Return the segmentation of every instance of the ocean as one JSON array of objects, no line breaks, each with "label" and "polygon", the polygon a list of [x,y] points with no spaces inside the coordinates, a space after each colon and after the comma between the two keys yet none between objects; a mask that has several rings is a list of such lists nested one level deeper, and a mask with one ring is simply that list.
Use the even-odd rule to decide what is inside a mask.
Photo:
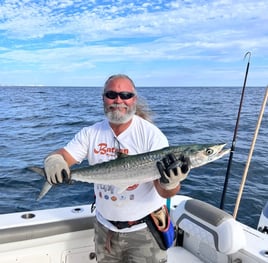
[{"label": "ocean", "polygon": [[[44,182],[43,178],[25,169],[27,166],[42,165],[46,155],[52,151],[65,145],[81,128],[92,124],[104,118],[101,94],[103,89],[99,87],[5,87],[1,86],[0,109],[1,130],[0,128],[0,214],[33,210],[89,204],[93,199],[93,188],[91,184],[77,182],[71,185],[62,185],[54,187],[41,201],[35,201]],[[154,122],[166,135],[171,145],[211,143],[225,143],[231,147],[240,102],[242,87],[137,87],[139,95],[145,99],[153,112]],[[233,213],[242,177],[244,172],[257,123],[266,88],[262,87],[246,87],[237,135],[226,196],[224,210],[233,215]],[[258,223],[259,216],[268,198],[267,186],[268,182],[268,159],[267,138],[268,121],[266,108],[247,175],[247,179],[238,211],[237,219],[241,222],[256,228]],[[229,155],[221,159],[202,167],[192,170],[186,180],[182,182],[182,186],[179,194],[187,195],[205,201],[219,207],[228,163]]]}]

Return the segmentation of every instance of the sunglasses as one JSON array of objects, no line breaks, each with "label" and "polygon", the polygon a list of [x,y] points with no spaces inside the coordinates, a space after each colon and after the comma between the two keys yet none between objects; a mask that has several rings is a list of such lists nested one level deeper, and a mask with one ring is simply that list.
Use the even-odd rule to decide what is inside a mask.
[{"label": "sunglasses", "polygon": [[104,97],[105,96],[109,99],[116,99],[119,95],[120,99],[125,100],[127,100],[132,98],[137,94],[135,94],[131,92],[118,92],[112,91],[108,91],[104,93]]}]

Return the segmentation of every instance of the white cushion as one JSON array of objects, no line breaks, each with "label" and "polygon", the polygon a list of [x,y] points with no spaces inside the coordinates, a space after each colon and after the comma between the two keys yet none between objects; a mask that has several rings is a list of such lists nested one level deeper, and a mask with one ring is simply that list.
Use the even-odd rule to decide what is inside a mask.
[{"label": "white cushion", "polygon": [[244,233],[242,227],[232,216],[220,209],[199,200],[193,199],[189,199],[191,200],[186,200],[179,205],[174,211],[173,218],[176,218],[176,225],[190,235],[200,240],[205,243],[214,248],[218,251],[227,255],[231,254],[236,252],[245,246],[245,238]]}]

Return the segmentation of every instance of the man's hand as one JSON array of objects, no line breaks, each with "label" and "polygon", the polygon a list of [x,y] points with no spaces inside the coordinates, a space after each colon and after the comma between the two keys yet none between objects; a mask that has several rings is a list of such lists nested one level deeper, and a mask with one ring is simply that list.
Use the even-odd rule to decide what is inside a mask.
[{"label": "man's hand", "polygon": [[48,183],[53,184],[61,183],[65,180],[69,181],[70,179],[70,170],[67,163],[64,159],[62,155],[58,154],[52,154],[47,157],[44,162],[44,167],[46,175],[46,180],[47,178]]},{"label": "man's hand", "polygon": [[162,160],[157,162],[157,167],[161,176],[160,179],[160,183],[163,189],[170,190],[176,188],[180,183],[180,181],[184,180],[187,176],[190,170],[189,167],[189,160],[182,155],[178,160],[176,158],[174,154],[167,154]]}]

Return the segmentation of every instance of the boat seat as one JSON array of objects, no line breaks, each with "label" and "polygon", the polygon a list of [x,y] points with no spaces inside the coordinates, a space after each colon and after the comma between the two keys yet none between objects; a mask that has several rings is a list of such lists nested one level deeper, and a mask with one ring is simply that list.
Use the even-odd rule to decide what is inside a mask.
[{"label": "boat seat", "polygon": [[[245,237],[242,226],[229,214],[220,209],[202,201],[194,199],[190,199],[184,200],[174,209],[172,216],[173,223],[175,219],[176,226],[184,231],[184,239],[187,239],[187,236],[199,241],[199,247],[205,245],[225,255],[233,254],[245,246]],[[194,250],[198,250],[195,246]]]}]

